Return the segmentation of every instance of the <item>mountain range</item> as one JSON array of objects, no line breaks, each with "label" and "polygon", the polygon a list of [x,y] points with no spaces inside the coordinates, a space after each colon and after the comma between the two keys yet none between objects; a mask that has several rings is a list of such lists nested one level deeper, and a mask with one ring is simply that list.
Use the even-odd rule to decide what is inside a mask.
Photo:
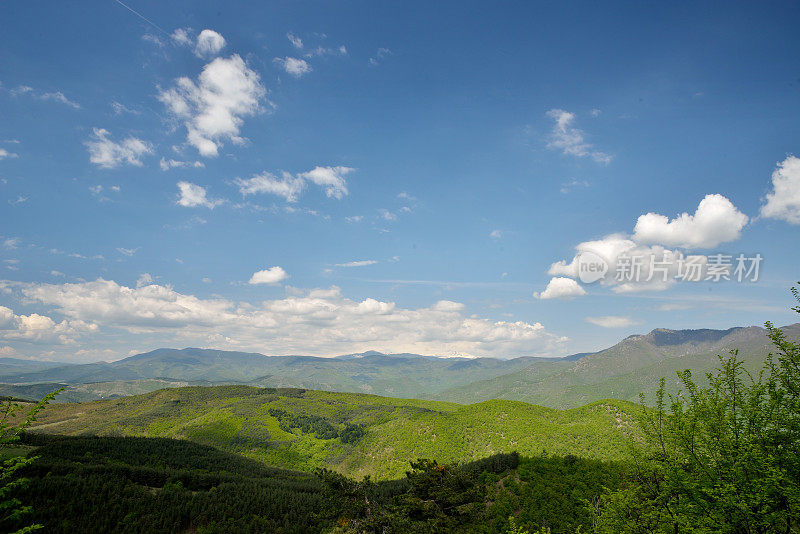
[{"label": "mountain range", "polygon": [[[555,408],[570,408],[607,398],[637,400],[639,393],[651,394],[661,377],[666,377],[670,392],[677,387],[676,372],[690,367],[701,381],[705,372],[718,365],[718,356],[737,348],[748,369],[757,370],[772,347],[765,330],[758,327],[738,327],[725,330],[679,330],[657,329],[645,335],[629,336],[612,347],[593,353],[583,353],[561,358],[520,357],[508,360],[489,358],[442,358],[412,354],[385,354],[372,351],[329,358],[304,356],[266,356],[262,354],[194,348],[153,350],[117,361],[67,365],[0,358],[0,395],[34,399],[65,384],[67,390],[57,398],[62,402],[76,402],[144,393],[163,388],[193,385],[243,384],[261,387],[293,387],[328,391],[357,392],[404,398],[426,398],[467,404],[492,399],[518,400]],[[800,339],[799,323],[782,328],[790,339]]]}]

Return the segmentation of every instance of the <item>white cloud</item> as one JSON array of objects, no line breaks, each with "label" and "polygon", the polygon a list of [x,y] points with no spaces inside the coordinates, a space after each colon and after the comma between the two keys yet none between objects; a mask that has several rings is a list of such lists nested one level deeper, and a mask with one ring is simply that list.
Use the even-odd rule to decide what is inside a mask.
[{"label": "white cloud", "polygon": [[384,59],[393,53],[387,48],[379,48],[376,52],[375,56],[369,58],[368,62],[372,66],[377,66],[382,63],[383,59]]},{"label": "white cloud", "polygon": [[174,88],[159,91],[158,98],[174,116],[183,121],[187,131],[187,142],[196,148],[203,157],[216,157],[220,148],[226,140],[236,143],[241,143],[245,140],[239,136],[244,117],[256,114],[260,109],[260,102],[266,93],[258,74],[249,68],[239,55],[235,54],[228,58],[217,58],[205,65],[196,83],[187,77],[177,79]]},{"label": "white cloud", "polygon": [[142,273],[137,280],[136,287],[139,288],[154,284],[154,278],[148,273]]},{"label": "white cloud", "polygon": [[109,138],[110,134],[107,130],[100,128],[93,128],[93,132],[89,140],[84,143],[88,149],[90,157],[90,162],[107,169],[118,167],[124,163],[136,166],[142,166],[141,157],[153,151],[150,144],[135,137],[130,136],[118,143],[113,141]]},{"label": "white cloud", "polygon": [[605,328],[621,328],[631,326],[639,323],[629,317],[623,316],[601,316],[597,317],[586,317],[585,320],[590,323]]},{"label": "white cloud", "polygon": [[552,277],[544,291],[540,292],[535,292],[533,296],[540,299],[566,299],[575,297],[585,295],[586,291],[574,280],[570,278],[560,277]]},{"label": "white cloud", "polygon": [[233,350],[248,350],[271,354],[307,354],[327,356],[373,349],[385,352],[407,352],[427,354],[447,354],[455,351],[476,356],[512,357],[527,355],[549,355],[559,350],[565,339],[548,332],[541,323],[494,321],[465,313],[463,303],[440,301],[431,306],[414,309],[402,308],[392,302],[374,298],[354,300],[342,296],[338,288],[303,290],[291,288],[286,297],[252,304],[217,298],[204,299],[178,292],[168,286],[152,284],[137,288],[127,287],[108,280],[99,279],[91,282],[56,284],[17,284],[23,297],[53,309],[69,320],[98,325],[100,331],[86,343],[99,347],[99,341],[122,340],[128,345],[132,334],[139,343],[208,346]]},{"label": "white cloud", "polygon": [[349,216],[345,217],[345,221],[352,223],[357,223],[362,221],[364,217],[360,215],[355,215],[357,216]]},{"label": "white cloud", "polygon": [[578,180],[574,178],[569,181],[562,184],[560,191],[563,194],[567,194],[575,188],[580,187],[589,187],[588,181],[584,180]]},{"label": "white cloud", "polygon": [[252,285],[261,284],[271,284],[269,285],[277,284],[290,277],[285,270],[279,266],[275,266],[267,269],[258,271],[253,274],[248,283]]},{"label": "white cloud", "polygon": [[792,224],[800,224],[800,158],[791,155],[781,162],[772,174],[772,190],[765,197],[766,202],[761,208],[760,215],[764,217],[783,220]]},{"label": "white cloud", "polygon": [[6,150],[7,149],[0,148],[0,160],[8,158],[16,158],[19,156],[15,153],[13,153]]},{"label": "white cloud", "polygon": [[17,315],[11,309],[0,305],[0,339],[7,341],[15,341],[31,343],[39,343],[62,344],[74,343],[76,337],[85,333],[89,333],[97,330],[97,325],[78,320],[65,320],[57,323],[49,317],[33,313],[29,315]]},{"label": "white cloud", "polygon": [[440,300],[435,303],[431,308],[432,310],[440,312],[459,312],[465,309],[465,305],[462,303],[446,300]]},{"label": "white cloud", "polygon": [[353,171],[353,168],[340,166],[332,167],[322,167],[318,166],[310,171],[297,175],[300,177],[324,188],[327,196],[332,198],[341,199],[349,193],[346,184],[345,176]]},{"label": "white cloud", "polygon": [[163,172],[173,168],[204,168],[205,164],[200,161],[182,161],[171,159],[166,159],[162,157],[159,163],[160,168]]},{"label": "white cloud", "polygon": [[612,156],[600,151],[594,149],[593,145],[587,142],[584,136],[584,132],[574,126],[575,114],[570,112],[559,109],[552,109],[547,112],[547,116],[553,119],[555,123],[548,142],[548,148],[559,150],[564,154],[583,158],[589,157],[598,163],[607,164],[612,160]]},{"label": "white cloud", "polygon": [[[566,276],[578,279],[578,258],[583,253],[594,253],[608,264],[608,272],[600,284],[611,287],[612,292],[625,293],[644,291],[660,291],[671,287],[675,282],[675,278],[679,273],[678,252],[657,245],[649,246],[639,245],[624,234],[611,234],[601,239],[579,243],[575,248],[577,253],[569,263],[563,260],[553,263],[547,273],[553,276]],[[683,257],[686,262],[698,265],[698,273],[701,278],[706,275],[707,256],[699,255],[687,255]],[[632,264],[636,257],[636,266],[628,271],[626,265]],[[617,273],[629,273],[617,280]],[[662,268],[666,264],[666,269]]]},{"label": "white cloud", "polygon": [[64,93],[60,91],[46,92],[41,93],[29,86],[21,85],[9,91],[14,96],[26,95],[40,100],[60,102],[74,109],[81,109],[80,105],[66,97]]},{"label": "white cloud", "polygon": [[319,46],[316,48],[306,53],[305,56],[309,58],[317,56],[336,55],[342,56],[347,54],[346,46],[342,45],[335,48],[331,48]]},{"label": "white cloud", "polygon": [[639,217],[635,226],[632,239],[638,243],[647,244],[660,244],[667,247],[696,248],[711,248],[723,243],[739,239],[742,230],[749,220],[747,216],[742,213],[724,196],[717,194],[708,194],[699,204],[694,215],[683,213],[671,221],[665,216],[653,213],[648,213]]},{"label": "white cloud", "polygon": [[140,247],[135,248],[131,249],[132,248],[117,247],[116,250],[120,253],[126,256],[131,257],[138,251]]},{"label": "white cloud", "polygon": [[336,267],[358,267],[371,265],[379,263],[375,260],[360,260],[358,261],[353,261],[339,264],[335,264]]},{"label": "white cloud", "polygon": [[386,209],[382,209],[384,208],[378,210],[381,218],[388,221],[393,221],[397,219],[397,215],[393,213]]},{"label": "white cloud", "polygon": [[130,108],[121,103],[113,100],[110,104],[115,115],[120,115],[126,113],[135,115],[139,115],[141,112],[138,110]]},{"label": "white cloud", "polygon": [[709,259],[706,255],[685,254],[679,249],[710,248],[739,238],[748,218],[722,195],[707,195],[699,204],[694,216],[684,212],[673,220],[661,215],[650,213],[640,216],[635,226],[633,235],[622,233],[611,234],[597,240],[582,242],[575,247],[576,253],[571,261],[561,260],[550,265],[548,275],[579,278],[578,267],[581,254],[592,253],[603,259],[609,269],[600,283],[618,293],[665,290],[676,283],[676,278],[690,282],[704,281],[709,274]]},{"label": "white cloud", "polygon": [[313,69],[308,62],[302,59],[290,57],[278,58],[277,57],[273,60],[280,65],[287,73],[297,78],[299,78],[311,71]]},{"label": "white cloud", "polygon": [[193,44],[193,39],[190,34],[192,33],[190,28],[176,28],[171,35],[171,37],[176,44],[183,46],[191,47]]},{"label": "white cloud", "polygon": [[324,188],[326,195],[330,198],[342,199],[348,192],[345,176],[355,169],[340,166],[332,167],[322,167],[318,166],[310,171],[300,173],[295,176],[287,172],[283,172],[280,178],[269,172],[265,172],[255,175],[248,179],[236,178],[234,182],[239,188],[241,195],[259,194],[271,194],[283,197],[288,202],[296,202],[309,182]]},{"label": "white cloud", "polygon": [[496,229],[492,231],[488,236],[494,240],[498,240],[502,238],[502,233],[501,231]]},{"label": "white cloud", "polygon": [[49,100],[59,102],[69,106],[75,109],[80,109],[81,107],[79,104],[69,99],[60,91],[44,93],[39,97],[43,100]]},{"label": "white cloud", "polygon": [[287,32],[287,37],[293,46],[298,49],[302,49],[303,47],[303,42],[301,38],[293,34],[294,33],[289,32],[288,34]]},{"label": "white cloud", "polygon": [[12,96],[18,96],[23,95],[30,94],[34,93],[34,89],[32,87],[24,85],[20,85],[15,88],[9,91]]},{"label": "white cloud", "polygon": [[211,209],[225,202],[221,199],[208,199],[206,189],[198,185],[184,181],[176,183],[179,190],[179,197],[175,204],[185,207],[206,207]]},{"label": "white cloud", "polygon": [[223,36],[214,30],[205,29],[200,32],[197,38],[195,49],[195,56],[209,58],[218,55],[221,50],[225,47],[226,42]]},{"label": "white cloud", "polygon": [[284,172],[280,179],[271,173],[267,172],[255,175],[248,179],[237,178],[233,181],[239,188],[242,195],[259,194],[271,194],[283,197],[288,202],[296,202],[305,187],[305,182],[302,178],[293,176],[289,173]]}]

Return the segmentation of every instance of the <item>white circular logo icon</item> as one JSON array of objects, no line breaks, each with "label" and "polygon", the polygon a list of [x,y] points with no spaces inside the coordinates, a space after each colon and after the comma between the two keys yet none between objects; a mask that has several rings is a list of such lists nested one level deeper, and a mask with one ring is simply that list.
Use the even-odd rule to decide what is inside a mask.
[{"label": "white circular logo icon", "polygon": [[578,271],[578,277],[582,283],[592,283],[604,278],[609,268],[608,264],[602,257],[595,253],[590,251],[585,251],[578,254],[576,263]]}]

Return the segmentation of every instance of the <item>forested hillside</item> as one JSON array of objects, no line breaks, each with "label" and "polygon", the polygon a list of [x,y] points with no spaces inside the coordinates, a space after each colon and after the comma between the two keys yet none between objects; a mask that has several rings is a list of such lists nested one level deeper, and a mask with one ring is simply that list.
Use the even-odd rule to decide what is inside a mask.
[{"label": "forested hillside", "polygon": [[[614,463],[550,456],[522,458],[515,454],[498,455],[458,466],[413,460],[405,466],[409,474],[389,482],[356,481],[330,472],[303,473],[268,467],[259,462],[188,441],[156,438],[66,437],[33,434],[25,437],[24,444],[34,450],[38,459],[24,471],[31,483],[18,496],[33,506],[33,513],[24,519],[42,524],[46,532],[61,533],[88,532],[222,533],[239,532],[299,533],[316,532],[374,532],[401,533],[438,531],[502,533],[507,531],[509,515],[517,515],[519,525],[551,525],[553,533],[568,533],[591,526],[593,512],[584,504],[601,493],[604,487],[618,487],[623,479],[624,467]],[[0,521],[0,528],[6,531],[26,522],[18,520]]]},{"label": "forested hillside", "polygon": [[617,401],[603,401],[572,410],[561,411],[514,401],[495,400],[466,406],[438,401],[398,399],[368,395],[289,389],[258,388],[245,386],[219,386],[167,389],[137,396],[78,404],[50,405],[31,430],[50,434],[161,437],[180,438],[238,453],[266,464],[309,471],[319,467],[327,467],[358,477],[368,474],[383,479],[401,476],[407,468],[409,459],[424,457],[446,462],[475,460],[495,453],[517,451],[524,455],[538,455],[542,453],[571,454],[594,459],[622,459],[628,455],[628,443],[639,410],[633,404]]}]

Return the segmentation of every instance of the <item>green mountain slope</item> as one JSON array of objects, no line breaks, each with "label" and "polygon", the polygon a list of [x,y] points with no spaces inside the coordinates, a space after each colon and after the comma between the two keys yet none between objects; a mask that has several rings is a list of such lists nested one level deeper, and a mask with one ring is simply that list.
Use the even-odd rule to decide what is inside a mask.
[{"label": "green mountain slope", "polygon": [[[704,383],[704,374],[719,365],[718,355],[727,355],[730,350],[737,349],[747,368],[755,373],[773,347],[763,329],[758,326],[725,330],[687,330],[677,331],[658,329],[646,335],[632,336],[610,348],[584,357],[554,373],[542,373],[541,367],[531,366],[517,372],[449,389],[430,398],[455,402],[468,403],[492,398],[518,400],[558,408],[571,408],[606,398],[614,398],[632,401],[638,400],[639,392],[651,399],[661,377],[666,377],[669,392],[676,392],[678,384],[675,372],[690,368],[700,383]],[[782,328],[790,339],[800,339],[800,323]]]},{"label": "green mountain slope", "polygon": [[381,397],[372,395],[288,389],[266,389],[243,386],[217,386],[168,389],[126,398],[77,404],[51,405],[39,418],[32,431],[71,435],[135,436],[180,438],[215,447],[275,466],[305,470],[324,466],[345,472],[354,477],[369,474],[382,478],[400,477],[408,467],[409,458],[429,457],[444,462],[475,460],[498,452],[518,451],[522,455],[538,455],[542,453],[571,454],[598,459],[621,459],[627,456],[627,445],[638,408],[629,402],[603,401],[572,410],[560,411],[513,401],[497,400],[466,406],[445,402]]}]

